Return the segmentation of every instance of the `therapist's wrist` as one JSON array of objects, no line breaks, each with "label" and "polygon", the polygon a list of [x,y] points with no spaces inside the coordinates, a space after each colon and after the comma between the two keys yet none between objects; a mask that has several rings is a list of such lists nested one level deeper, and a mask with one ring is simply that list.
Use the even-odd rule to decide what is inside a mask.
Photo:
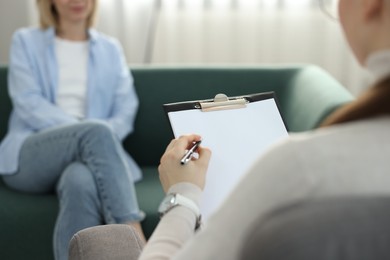
[{"label": "therapist's wrist", "polygon": [[198,186],[194,184],[186,182],[181,182],[171,186],[167,192],[167,194],[176,193],[180,194],[191,200],[199,207],[200,200],[202,193],[202,189]]}]

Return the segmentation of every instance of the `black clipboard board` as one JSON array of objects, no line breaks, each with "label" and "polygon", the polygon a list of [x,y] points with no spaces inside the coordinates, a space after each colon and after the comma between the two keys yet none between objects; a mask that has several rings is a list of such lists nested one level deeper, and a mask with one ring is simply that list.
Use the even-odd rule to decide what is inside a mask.
[{"label": "black clipboard board", "polygon": [[223,94],[218,94],[212,99],[189,101],[166,104],[163,107],[167,116],[174,136],[178,137],[181,135],[194,133],[202,136],[202,145],[208,147],[213,151],[208,171],[206,184],[200,206],[203,219],[207,221],[208,217],[213,214],[256,160],[263,153],[274,143],[288,136],[287,127],[280,113],[274,92],[266,92],[240,96],[228,97]]}]

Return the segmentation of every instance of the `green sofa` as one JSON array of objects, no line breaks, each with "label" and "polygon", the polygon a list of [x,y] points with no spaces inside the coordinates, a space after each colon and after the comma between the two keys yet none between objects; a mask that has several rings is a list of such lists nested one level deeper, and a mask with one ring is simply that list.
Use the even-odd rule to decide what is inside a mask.
[{"label": "green sofa", "polygon": [[[219,92],[230,96],[270,91],[275,91],[281,111],[290,132],[296,132],[308,130],[316,127],[328,114],[341,105],[354,99],[350,93],[328,74],[318,67],[309,65],[292,65],[290,66],[271,66],[235,67],[231,66],[189,67],[137,67],[131,68],[140,102],[139,112],[135,124],[135,131],[124,142],[124,147],[135,159],[143,170],[144,178],[136,186],[140,206],[148,215],[142,224],[147,236],[151,234],[158,221],[157,207],[163,196],[163,192],[159,183],[157,171],[159,160],[166,146],[173,137],[166,116],[163,111],[162,104],[166,103],[198,99],[209,99]],[[35,195],[21,193],[11,190],[0,180],[0,258],[5,260],[14,259],[53,259],[52,248],[52,232],[58,208],[58,203],[54,194]],[[7,66],[2,65],[0,69],[0,141],[6,133],[11,104],[7,92]]]}]

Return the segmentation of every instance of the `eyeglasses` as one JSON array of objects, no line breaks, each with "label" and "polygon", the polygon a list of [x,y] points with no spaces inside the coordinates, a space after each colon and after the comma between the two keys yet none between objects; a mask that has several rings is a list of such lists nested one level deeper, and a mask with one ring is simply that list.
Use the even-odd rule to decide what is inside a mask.
[{"label": "eyeglasses", "polygon": [[326,15],[335,20],[338,20],[339,17],[338,12],[338,6],[339,0],[319,0],[320,7],[321,9]]}]

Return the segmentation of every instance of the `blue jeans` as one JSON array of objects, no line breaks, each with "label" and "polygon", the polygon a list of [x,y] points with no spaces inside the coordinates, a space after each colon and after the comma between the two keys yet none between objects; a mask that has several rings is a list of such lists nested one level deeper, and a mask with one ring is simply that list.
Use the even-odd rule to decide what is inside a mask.
[{"label": "blue jeans", "polygon": [[16,174],[2,177],[9,187],[20,191],[34,193],[45,193],[56,190],[60,206],[55,228],[53,241],[55,260],[66,260],[68,253],[68,244],[73,234],[82,229],[101,224],[105,224],[133,222],[139,222],[144,218],[144,214],[138,207],[134,184],[120,142],[113,132],[105,124],[96,122],[86,122],[44,130],[29,137],[24,143],[20,154],[19,169]]}]

